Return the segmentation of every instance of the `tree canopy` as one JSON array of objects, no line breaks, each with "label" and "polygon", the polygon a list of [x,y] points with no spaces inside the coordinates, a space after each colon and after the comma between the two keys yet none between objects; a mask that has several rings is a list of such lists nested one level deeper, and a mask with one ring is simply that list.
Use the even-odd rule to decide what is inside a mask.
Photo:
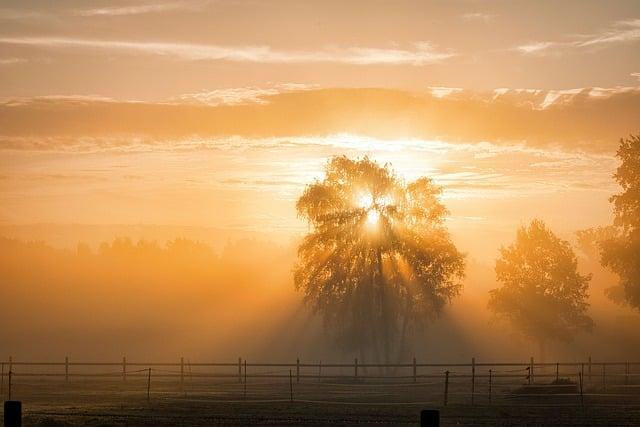
[{"label": "tree canopy", "polygon": [[499,317],[505,319],[517,330],[540,345],[543,358],[546,340],[557,340],[570,341],[575,333],[583,330],[590,331],[593,326],[593,321],[587,314],[588,303],[586,301],[590,275],[584,276],[577,272],[577,258],[568,242],[560,239],[539,220],[533,220],[528,227],[522,227],[518,230],[516,240],[511,246],[501,248],[501,255],[495,265],[496,277],[501,286],[490,291],[489,308]]},{"label": "tree canopy", "polygon": [[614,176],[624,191],[610,198],[614,206],[615,219],[613,224],[617,232],[615,236],[604,239],[601,243],[601,259],[603,266],[607,267],[620,276],[619,290],[616,294],[622,296],[624,301],[633,307],[640,310],[640,134],[626,139],[621,140],[617,155],[621,162]]},{"label": "tree canopy", "polygon": [[304,292],[306,301],[323,316],[326,325],[335,331],[340,342],[348,349],[360,351],[361,357],[371,354],[388,362],[394,348],[399,358],[406,351],[405,342],[409,330],[438,315],[447,302],[461,291],[464,272],[464,257],[453,244],[444,223],[447,210],[439,200],[441,189],[428,178],[421,178],[407,184],[395,175],[389,165],[382,166],[368,159],[354,160],[342,156],[330,159],[326,165],[324,179],[308,185],[297,203],[298,214],[309,222],[311,230],[300,245],[294,277],[296,287]]}]

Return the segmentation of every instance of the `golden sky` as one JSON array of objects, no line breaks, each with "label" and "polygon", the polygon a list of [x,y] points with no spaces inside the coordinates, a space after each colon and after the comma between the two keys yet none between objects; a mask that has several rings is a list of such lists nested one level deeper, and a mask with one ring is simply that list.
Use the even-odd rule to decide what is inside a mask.
[{"label": "golden sky", "polygon": [[444,201],[451,211],[449,223],[458,243],[474,256],[492,258],[496,247],[511,240],[517,226],[536,216],[562,233],[610,222],[609,196],[618,190],[611,176],[617,164],[614,155],[619,138],[640,131],[640,3],[636,1],[343,1],[168,1],[152,2],[37,2],[3,1],[0,7],[0,224],[123,224],[210,227],[225,230],[265,232],[287,239],[307,229],[295,216],[294,203],[306,183],[321,176],[322,166],[330,155],[369,156],[382,163],[389,162],[407,180],[426,174],[445,187]]}]

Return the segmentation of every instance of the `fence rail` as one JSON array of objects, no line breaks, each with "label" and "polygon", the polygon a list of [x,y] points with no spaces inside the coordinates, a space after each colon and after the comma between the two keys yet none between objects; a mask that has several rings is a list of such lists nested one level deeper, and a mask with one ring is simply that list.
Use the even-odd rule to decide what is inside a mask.
[{"label": "fence rail", "polygon": [[[593,361],[591,357],[579,362],[537,362],[532,358],[525,362],[478,362],[473,358],[467,363],[422,363],[413,358],[409,363],[382,364],[378,363],[362,363],[356,358],[350,363],[303,362],[298,360],[282,363],[259,363],[240,358],[236,361],[218,362],[192,362],[182,357],[179,361],[151,362],[128,361],[125,356],[121,360],[100,362],[74,361],[67,357],[62,361],[21,361],[10,358],[0,362],[0,394],[10,394],[17,383],[26,387],[29,378],[63,378],[66,383],[81,378],[92,378],[98,381],[114,379],[125,384],[130,380],[145,379],[147,386],[147,398],[150,398],[152,379],[178,382],[180,391],[188,385],[206,391],[214,384],[223,384],[225,388],[218,388],[216,393],[239,393],[240,399],[247,399],[248,394],[269,396],[282,392],[281,387],[285,387],[293,400],[295,386],[297,398],[315,393],[321,388],[339,400],[348,395],[385,397],[393,400],[401,389],[409,397],[419,394],[426,396],[442,396],[444,404],[462,396],[473,405],[479,400],[490,403],[498,398],[579,396],[579,403],[584,405],[584,397],[618,396],[622,389],[627,397],[640,396],[640,361]],[[161,390],[161,384],[155,383],[156,390]]]}]

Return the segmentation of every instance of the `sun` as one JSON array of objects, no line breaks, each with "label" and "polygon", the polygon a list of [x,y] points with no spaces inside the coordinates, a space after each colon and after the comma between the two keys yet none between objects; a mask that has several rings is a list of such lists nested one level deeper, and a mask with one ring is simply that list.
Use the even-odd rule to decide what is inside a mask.
[{"label": "sun", "polygon": [[373,208],[368,211],[366,220],[369,225],[376,225],[378,222],[380,218],[380,214],[378,210],[379,209]]}]

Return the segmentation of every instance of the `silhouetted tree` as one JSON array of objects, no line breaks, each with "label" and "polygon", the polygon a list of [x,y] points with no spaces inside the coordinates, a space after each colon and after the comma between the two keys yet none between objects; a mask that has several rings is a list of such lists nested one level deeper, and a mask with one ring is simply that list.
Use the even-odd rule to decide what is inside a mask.
[{"label": "silhouetted tree", "polygon": [[324,180],[309,184],[297,202],[297,213],[309,222],[312,230],[300,245],[294,279],[296,287],[304,291],[306,301],[322,314],[325,324],[336,331],[339,339],[347,348],[359,351],[362,359],[368,351],[389,363],[393,347],[397,350],[397,356],[402,358],[409,329],[438,314],[448,301],[459,293],[464,272],[464,256],[456,249],[443,223],[446,209],[438,200],[442,190],[425,177],[408,184],[395,176],[389,165],[381,166],[367,158],[355,161],[343,156],[333,158],[326,164]]},{"label": "silhouetted tree", "polygon": [[601,241],[601,259],[603,266],[608,267],[620,277],[620,285],[612,290],[611,296],[616,300],[622,300],[640,311],[640,134],[621,141],[616,156],[622,161],[614,176],[624,191],[619,194],[613,196],[609,199],[613,202],[615,215],[614,224],[616,235]]},{"label": "silhouetted tree", "polygon": [[499,317],[507,320],[517,330],[528,338],[537,342],[540,347],[540,356],[544,360],[547,340],[570,341],[575,333],[582,330],[591,331],[594,322],[587,314],[588,303],[586,302],[590,275],[585,276],[578,274],[576,257],[568,242],[560,239],[539,220],[533,220],[528,227],[522,227],[518,230],[515,244],[501,248],[501,256],[496,262],[495,268],[497,280],[502,286],[490,291],[489,308]]}]

